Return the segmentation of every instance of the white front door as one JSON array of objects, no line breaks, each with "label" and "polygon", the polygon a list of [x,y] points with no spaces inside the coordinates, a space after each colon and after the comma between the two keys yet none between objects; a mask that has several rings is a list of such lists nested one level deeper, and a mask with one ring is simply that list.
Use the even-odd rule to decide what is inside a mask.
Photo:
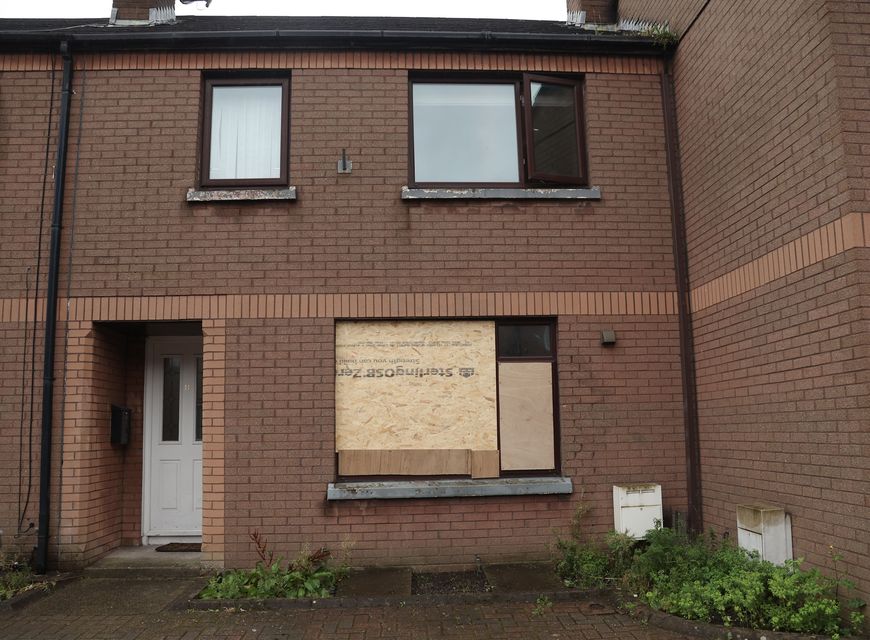
[{"label": "white front door", "polygon": [[156,337],[149,339],[146,376],[143,460],[143,545],[163,541],[200,539],[202,530],[202,358],[201,337]]}]

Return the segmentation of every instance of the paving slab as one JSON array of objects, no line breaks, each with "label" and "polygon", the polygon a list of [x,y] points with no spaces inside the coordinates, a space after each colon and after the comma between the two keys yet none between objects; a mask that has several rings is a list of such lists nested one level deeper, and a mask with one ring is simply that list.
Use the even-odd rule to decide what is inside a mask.
[{"label": "paving slab", "polygon": [[19,610],[0,611],[0,638],[6,640],[419,640],[689,640],[690,636],[646,626],[623,615],[589,610],[581,601],[557,601],[542,613],[534,614],[534,602],[421,602],[374,606],[365,604],[344,608],[272,611],[247,611],[240,607],[210,611],[188,611],[172,606],[178,595],[191,593],[202,579],[102,579],[84,578]]},{"label": "paving slab", "polygon": [[565,587],[553,570],[552,563],[519,563],[517,564],[502,564],[484,565],[483,570],[489,583],[493,586],[495,592],[506,593],[529,592],[548,592],[565,590]]},{"label": "paving slab", "polygon": [[92,577],[111,578],[138,578],[147,577],[158,578],[162,577],[175,578],[192,577],[215,572],[212,568],[202,562],[202,554],[195,552],[156,552],[156,546],[141,546],[139,547],[122,547],[111,552],[92,565],[85,569],[85,575]]},{"label": "paving slab", "polygon": [[411,592],[412,576],[411,570],[407,568],[366,568],[368,569],[355,570],[347,577],[339,583],[336,595],[340,597],[374,597],[397,596],[410,596]]},{"label": "paving slab", "polygon": [[84,577],[64,587],[61,591],[36,601],[23,610],[29,615],[44,616],[67,614],[74,612],[79,615],[125,615],[163,611],[178,600],[191,593],[203,584],[204,579],[116,579]]}]

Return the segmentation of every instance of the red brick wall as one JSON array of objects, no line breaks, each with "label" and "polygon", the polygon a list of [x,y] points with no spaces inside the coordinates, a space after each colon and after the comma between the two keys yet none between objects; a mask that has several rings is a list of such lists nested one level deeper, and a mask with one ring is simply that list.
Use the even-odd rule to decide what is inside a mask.
[{"label": "red brick wall", "polygon": [[[727,291],[710,304],[696,297],[695,330],[705,520],[708,527],[735,532],[735,505],[760,501],[778,504],[793,514],[794,553],[829,571],[831,548],[844,555],[844,566],[866,597],[870,590],[870,502],[870,439],[867,417],[870,406],[867,295],[868,232],[866,215],[867,151],[860,143],[868,130],[868,8],[861,3],[773,2],[760,11],[758,1],[711,2],[676,51],[675,72],[692,287],[696,289],[716,280]],[[621,10],[685,22],[689,2],[621,2]],[[813,232],[839,219],[848,220],[841,238]]]},{"label": "red brick wall", "polygon": [[[298,70],[292,77],[290,181],[300,189],[296,203],[187,205],[184,193],[194,184],[200,84],[198,71],[93,71],[77,74],[77,91],[84,86],[84,111],[72,281],[74,294],[95,296],[348,291],[397,292],[422,286],[431,291],[594,289],[673,289],[673,277],[658,77],[634,74],[590,74],[587,78],[588,151],[591,180],[606,194],[600,203],[521,202],[424,204],[402,202],[397,195],[407,180],[407,76],[404,71],[338,70]],[[0,274],[0,293],[9,296],[21,295],[20,267]],[[355,165],[352,175],[337,176],[334,165],[344,147]],[[78,115],[73,111],[70,164],[77,153]],[[33,213],[27,213],[27,226],[9,240],[33,236]],[[71,192],[68,196],[68,233],[72,231]],[[38,197],[38,182],[26,191]]]},{"label": "red brick wall", "polygon": [[[53,189],[53,173],[56,145],[57,106],[60,90],[60,73],[56,77],[54,83],[54,104],[52,104],[52,75],[50,71],[0,72],[0,113],[4,114],[0,122],[0,147],[6,151],[0,155],[0,183],[4,184],[0,200],[0,238],[3,248],[0,256],[0,296],[24,298],[28,287],[32,298],[37,287],[36,274],[40,271],[39,287],[40,295],[44,297]],[[39,239],[40,209],[44,211],[42,243]],[[41,243],[42,249],[41,270],[37,262],[37,254]],[[46,166],[46,144],[48,139],[50,155]],[[44,175],[46,179],[45,197],[43,202],[42,191]]]},{"label": "red brick wall", "polygon": [[[334,479],[334,322],[330,319],[229,321],[227,326],[226,467],[233,470],[226,478],[226,563],[231,566],[250,564],[256,559],[248,535],[257,528],[281,554],[293,556],[305,547],[351,545],[355,563],[473,563],[477,555],[487,561],[547,555],[557,532],[566,532],[573,510],[581,500],[593,507],[585,523],[590,534],[602,534],[612,527],[611,485],[618,482],[661,481],[667,509],[685,510],[685,492],[677,330],[672,315],[658,318],[562,316],[558,328],[562,471],[576,483],[573,497],[542,496],[487,499],[325,502],[326,484]],[[613,327],[619,339],[613,350],[600,347],[600,327]]]},{"label": "red brick wall", "polygon": [[[252,560],[247,535],[257,525],[284,554],[306,543],[338,546],[344,538],[355,539],[359,560],[443,561],[447,548],[465,563],[478,552],[500,557],[544,553],[555,528],[565,527],[580,495],[594,506],[589,527],[599,533],[611,527],[610,486],[614,481],[662,481],[668,508],[685,509],[676,323],[672,308],[649,306],[651,291],[671,302],[674,282],[659,82],[654,61],[480,55],[481,68],[587,68],[585,96],[590,179],[605,194],[600,202],[514,201],[412,203],[399,200],[400,188],[408,182],[407,56],[379,57],[381,68],[295,68],[292,75],[290,174],[300,193],[297,203],[188,205],[184,193],[195,184],[200,93],[200,58],[163,59],[172,69],[141,68],[162,60],[150,55],[79,59],[102,69],[76,70],[62,265],[72,253],[71,312],[83,332],[91,320],[226,319],[226,377],[215,354],[211,421],[218,433],[205,433],[210,447],[207,548],[211,558],[237,566]],[[294,294],[412,294],[427,302],[438,292],[470,294],[461,313],[478,316],[494,294],[547,291],[544,296],[518,296],[513,308],[519,314],[560,310],[563,462],[578,491],[573,498],[430,501],[402,504],[325,504],[325,484],[333,478],[332,316],[353,316],[345,300],[327,312]],[[69,443],[88,443],[79,469],[94,494],[64,493],[66,559],[85,560],[120,542],[134,543],[139,534],[140,444],[129,447],[122,474],[104,443],[104,407],[115,392],[96,364],[80,382],[84,413],[66,427]],[[21,85],[19,93],[0,92],[6,117],[0,120],[0,141],[25,154],[21,161],[0,156],[0,180],[10,187],[2,199],[4,243],[21,248],[21,256],[0,255],[0,314],[16,317],[26,259],[34,252],[44,144],[47,72],[15,72],[0,78]],[[129,389],[141,390],[141,342],[127,343],[127,404],[134,407],[135,433],[141,434],[141,401]],[[106,362],[119,357],[97,333],[86,348]],[[610,317],[612,297],[599,292],[627,293],[626,316]],[[598,346],[598,330],[616,328],[620,342],[614,351]],[[387,315],[429,314],[400,296]],[[354,162],[353,174],[338,176],[334,165],[343,147]],[[14,429],[14,400],[4,399],[3,430]],[[264,294],[285,294],[287,309],[275,312],[266,301]],[[245,294],[234,299],[163,298],[163,296]],[[433,58],[425,66],[456,66],[457,57]],[[107,486],[121,480],[124,490],[110,497]]]},{"label": "red brick wall", "polygon": [[870,119],[870,79],[866,71],[870,63],[870,6],[866,3],[844,2],[829,0],[827,4],[828,12],[828,28],[830,32],[835,65],[837,96],[842,127],[842,139],[847,157],[846,170],[852,203],[864,203],[855,207],[864,212],[868,212],[867,203],[869,199],[867,179],[870,174],[870,150],[867,146],[867,136]]},{"label": "red brick wall", "polygon": [[[20,551],[29,555],[29,546],[35,543],[35,526],[38,515],[39,439],[42,371],[41,360],[37,362],[34,378],[36,384],[31,386],[31,345],[32,327],[28,326],[26,345],[24,326],[18,323],[2,323],[0,327],[0,438],[4,444],[0,451],[0,525],[3,530],[1,553]],[[21,532],[27,531],[29,523],[34,522],[32,533],[16,539],[19,523],[19,515],[23,512]],[[37,343],[37,359],[41,353],[42,337],[39,333]],[[33,408],[31,412],[31,388],[34,393],[32,400]],[[31,425],[34,435],[30,439]]]},{"label": "red brick wall", "polygon": [[123,465],[121,519],[121,546],[135,546],[141,544],[142,528],[142,487],[144,392],[145,358],[145,338],[140,334],[134,333],[127,336],[125,344],[125,400],[124,405],[132,410],[132,416],[130,442],[125,448],[123,455]]},{"label": "red brick wall", "polygon": [[112,404],[122,406],[126,405],[126,336],[107,328],[83,323],[70,326],[69,341],[70,357],[66,390],[63,432],[57,438],[63,437],[63,495],[59,505],[62,509],[60,538],[65,543],[61,550],[61,564],[76,564],[90,561],[121,544],[124,494],[125,451],[120,447],[111,445],[109,430]]}]

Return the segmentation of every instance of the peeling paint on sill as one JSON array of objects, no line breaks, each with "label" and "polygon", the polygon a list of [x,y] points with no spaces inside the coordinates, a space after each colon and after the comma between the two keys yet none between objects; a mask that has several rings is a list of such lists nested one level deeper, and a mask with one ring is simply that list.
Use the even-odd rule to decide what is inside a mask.
[{"label": "peeling paint on sill", "polygon": [[410,188],[406,186],[401,189],[401,199],[408,200],[443,199],[531,199],[601,200],[601,191],[599,187],[583,188],[471,188],[467,189],[445,188]]},{"label": "peeling paint on sill", "polygon": [[296,186],[282,188],[240,189],[204,190],[189,189],[186,198],[187,202],[228,202],[296,200]]}]

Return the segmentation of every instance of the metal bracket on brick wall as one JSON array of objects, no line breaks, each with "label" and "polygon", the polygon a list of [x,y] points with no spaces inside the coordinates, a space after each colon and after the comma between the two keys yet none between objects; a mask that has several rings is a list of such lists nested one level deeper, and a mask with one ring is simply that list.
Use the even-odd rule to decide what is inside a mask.
[{"label": "metal bracket on brick wall", "polygon": [[446,498],[539,495],[567,495],[573,493],[573,485],[571,479],[566,477],[533,477],[525,478],[418,480],[370,482],[339,482],[327,484],[327,501],[379,499]]}]

